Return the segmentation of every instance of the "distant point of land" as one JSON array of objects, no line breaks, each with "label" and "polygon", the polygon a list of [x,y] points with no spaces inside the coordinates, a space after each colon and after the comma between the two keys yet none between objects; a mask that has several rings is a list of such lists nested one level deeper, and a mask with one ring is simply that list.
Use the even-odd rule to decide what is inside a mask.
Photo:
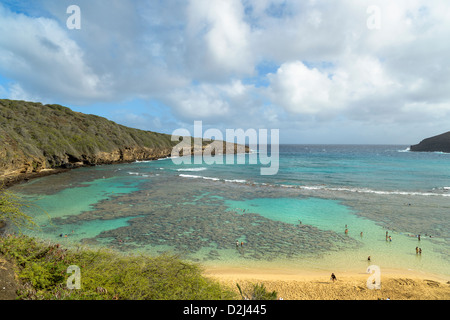
[{"label": "distant point of land", "polygon": [[418,144],[410,146],[410,151],[423,152],[441,152],[450,153],[450,131],[445,133],[428,138],[424,139]]}]

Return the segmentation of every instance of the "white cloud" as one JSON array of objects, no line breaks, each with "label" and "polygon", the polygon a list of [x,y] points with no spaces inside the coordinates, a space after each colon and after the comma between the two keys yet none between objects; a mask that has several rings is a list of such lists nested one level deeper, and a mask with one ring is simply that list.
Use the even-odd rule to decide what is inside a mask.
[{"label": "white cloud", "polygon": [[3,75],[21,82],[15,85],[15,90],[21,89],[23,94],[28,91],[31,96],[38,96],[46,100],[49,96],[70,101],[74,101],[81,97],[81,99],[98,99],[103,97],[101,79],[84,63],[83,52],[74,40],[69,39],[66,31],[59,26],[55,21],[45,18],[33,18],[20,14],[16,14],[8,12],[0,6],[0,30],[1,34],[0,41],[0,70]]},{"label": "white cloud", "polygon": [[187,90],[180,90],[176,91],[170,95],[170,99],[172,99],[171,104],[176,109],[179,116],[183,118],[192,119],[202,119],[223,116],[227,114],[230,108],[228,102],[223,99],[211,86],[202,86],[202,88],[196,89],[191,88]]},{"label": "white cloud", "polygon": [[[65,28],[66,8],[70,1],[40,0],[40,6],[34,5],[32,15],[16,14],[0,4],[0,75],[10,83],[3,83],[3,92],[15,97],[25,97],[66,104],[127,101],[135,99],[158,100],[168,107],[177,121],[207,120],[210,125],[227,123],[228,127],[276,127],[295,130],[301,124],[310,130],[328,125],[335,128],[345,122],[346,127],[357,129],[371,128],[371,134],[377,130],[393,134],[394,130],[383,130],[380,125],[408,124],[413,123],[424,128],[449,126],[443,121],[450,116],[450,21],[447,17],[450,5],[446,0],[425,1],[421,0],[330,1],[258,0],[123,1],[111,0],[106,4],[96,1],[78,0],[82,15],[82,29],[71,33]],[[370,30],[367,26],[369,5],[379,6],[381,15],[380,29]],[[131,111],[126,121],[144,126],[147,120],[140,122],[139,115]],[[275,67],[268,71],[261,66],[263,62]]]},{"label": "white cloud", "polygon": [[219,85],[215,84],[207,84],[205,83],[191,86],[187,88],[175,90],[163,98],[165,102],[173,107],[181,118],[189,121],[206,119],[215,121],[232,120],[235,115],[242,114],[246,114],[251,110],[245,110],[251,100],[249,94],[254,90],[252,86],[245,85],[239,80],[233,80],[228,83]]},{"label": "white cloud", "polygon": [[285,63],[278,69],[276,74],[268,76],[271,82],[270,91],[270,95],[273,102],[288,111],[293,113],[306,114],[317,114],[333,108],[333,99],[331,90],[332,82],[326,75],[314,68],[312,69],[307,68],[302,62],[297,61],[290,63]]},{"label": "white cloud", "polygon": [[226,79],[230,76],[243,75],[247,75],[252,73],[254,68],[254,63],[252,55],[252,49],[250,46],[250,28],[243,19],[244,17],[244,9],[240,0],[219,0],[215,1],[203,0],[191,0],[187,8],[187,25],[186,30],[189,60],[193,68],[193,76],[199,79]]},{"label": "white cloud", "polygon": [[270,82],[269,90],[272,101],[287,111],[295,114],[316,116],[320,118],[333,118],[355,112],[354,108],[360,108],[359,104],[369,99],[379,99],[391,94],[403,86],[392,79],[378,60],[372,57],[351,57],[340,62],[337,66],[322,71],[315,68],[309,68],[303,63],[299,61],[286,63],[280,66],[276,73],[269,76]]}]

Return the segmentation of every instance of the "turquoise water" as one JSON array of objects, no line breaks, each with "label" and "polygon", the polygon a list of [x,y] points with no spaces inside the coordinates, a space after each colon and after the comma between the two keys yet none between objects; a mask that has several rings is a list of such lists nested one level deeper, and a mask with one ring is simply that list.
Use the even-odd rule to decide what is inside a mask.
[{"label": "turquoise water", "polygon": [[353,214],[349,208],[334,200],[315,198],[300,199],[286,198],[261,198],[242,201],[229,200],[225,201],[226,205],[238,212],[244,213],[243,210],[250,212],[255,212],[272,220],[277,220],[292,224],[306,224],[311,225],[323,230],[329,230],[340,233],[345,232],[345,225],[360,228],[358,229],[366,230],[374,227],[374,223],[369,220],[361,218]]},{"label": "turquoise water", "polygon": [[[279,154],[271,155],[279,167],[276,175],[261,175],[260,168],[271,164],[250,164],[249,155],[236,156],[233,163],[213,164],[208,160],[195,165],[194,158],[183,158],[192,162],[178,165],[169,159],[77,169],[66,173],[33,180],[11,188],[34,203],[29,211],[43,228],[34,235],[68,243],[104,246],[127,252],[147,252],[154,254],[169,251],[188,259],[212,266],[225,265],[247,267],[258,266],[297,269],[334,270],[366,270],[369,255],[372,263],[384,268],[400,269],[434,273],[444,277],[450,277],[449,259],[450,247],[450,154],[408,152],[405,146],[281,145]],[[415,247],[422,248],[422,255],[416,255]],[[386,240],[386,231],[391,237],[392,241]],[[237,159],[243,159],[245,163],[239,165]],[[244,242],[244,246],[236,246],[236,242]]]}]

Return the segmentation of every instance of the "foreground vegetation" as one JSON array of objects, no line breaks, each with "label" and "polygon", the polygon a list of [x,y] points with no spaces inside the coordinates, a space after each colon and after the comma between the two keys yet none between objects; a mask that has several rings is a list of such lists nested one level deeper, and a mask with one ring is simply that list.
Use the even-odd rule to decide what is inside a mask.
[{"label": "foreground vegetation", "polygon": [[[127,255],[104,249],[75,248],[67,249],[56,243],[52,243],[23,235],[1,234],[5,222],[17,229],[39,228],[31,217],[22,212],[22,208],[28,206],[24,201],[0,186],[0,262],[4,257],[15,265],[20,284],[18,292],[18,299],[47,300],[57,299],[64,300],[104,300],[108,299],[123,300],[202,300],[239,299],[238,293],[202,275],[202,268],[197,264],[185,262],[175,256],[166,254],[155,257],[143,255]],[[263,285],[256,284],[243,291],[237,284],[241,299],[276,299],[276,292],[267,292]],[[73,274],[74,267],[81,272]]]},{"label": "foreground vegetation", "polygon": [[12,193],[7,190],[1,183],[0,186],[0,229],[4,227],[7,221],[14,226],[19,229],[23,228],[32,229],[38,227],[30,216],[24,213],[22,208],[31,206],[23,199],[18,197]]},{"label": "foreground vegetation", "polygon": [[[202,276],[202,269],[198,265],[185,262],[172,255],[162,255],[157,257],[129,255],[125,255],[104,249],[77,248],[73,249],[64,248],[57,244],[47,242],[23,235],[0,235],[0,257],[4,257],[16,265],[16,273],[21,284],[18,294],[20,299],[73,299],[80,300],[115,299],[140,300],[144,299],[197,300],[233,299],[238,296],[229,289],[224,288],[215,282]],[[16,228],[32,228],[37,227],[32,218],[21,211],[22,207],[26,206],[22,200],[0,186],[0,230],[6,222]],[[71,271],[73,266],[80,271],[79,277]],[[80,280],[78,289],[76,278]]]},{"label": "foreground vegetation", "polygon": [[[176,257],[169,255],[162,255],[157,257],[126,255],[106,250],[78,249],[66,249],[57,244],[46,243],[26,236],[18,236],[10,235],[0,239],[0,253],[17,265],[17,273],[23,285],[19,293],[19,299],[75,299],[80,300],[114,299],[137,300],[147,299],[166,300],[197,300],[235,299],[239,297],[235,293],[216,282],[203,276],[201,267],[195,264],[184,262]],[[67,273],[68,267],[74,265],[80,267],[80,289],[69,289],[73,276],[71,272]]]}]

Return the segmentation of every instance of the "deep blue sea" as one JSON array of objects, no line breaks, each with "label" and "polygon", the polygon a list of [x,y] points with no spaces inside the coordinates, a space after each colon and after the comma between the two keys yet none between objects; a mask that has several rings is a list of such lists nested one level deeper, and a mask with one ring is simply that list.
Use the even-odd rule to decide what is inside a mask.
[{"label": "deep blue sea", "polygon": [[[32,180],[12,188],[30,201],[33,205],[28,209],[42,228],[32,233],[39,237],[69,244],[106,247],[125,252],[141,252],[153,254],[168,252],[208,266],[229,266],[246,268],[261,267],[338,271],[359,270],[364,273],[371,255],[371,263],[387,269],[408,270],[439,275],[450,280],[450,154],[409,152],[407,146],[387,145],[280,145],[279,152],[266,155],[256,149],[252,155],[236,155],[227,162],[225,157],[207,158],[190,157],[81,168],[65,173]],[[261,175],[261,169],[270,167],[278,169],[274,175]],[[422,250],[421,254],[416,253],[416,248]]]}]

